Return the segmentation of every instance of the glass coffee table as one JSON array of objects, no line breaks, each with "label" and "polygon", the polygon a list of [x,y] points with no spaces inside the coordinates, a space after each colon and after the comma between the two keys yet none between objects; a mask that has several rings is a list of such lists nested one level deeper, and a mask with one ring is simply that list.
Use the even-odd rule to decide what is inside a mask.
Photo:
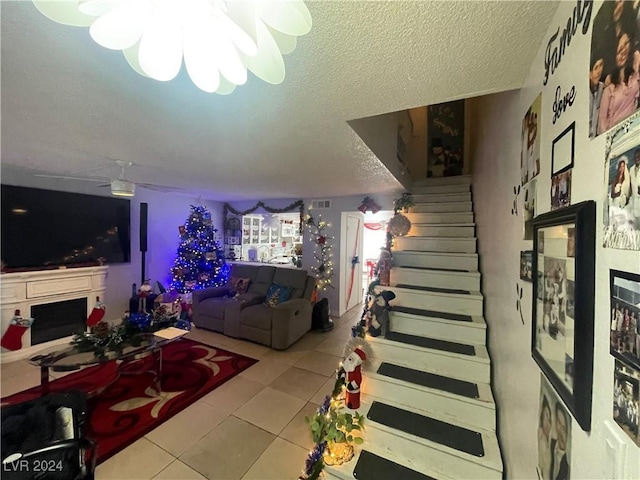
[{"label": "glass coffee table", "polygon": [[[162,356],[162,347],[181,338],[187,331],[181,334],[172,332],[170,337],[162,336],[163,331],[152,333],[141,333],[124,343],[116,350],[102,350],[97,352],[86,348],[71,345],[47,349],[28,360],[32,365],[40,367],[41,375],[41,387],[43,396],[49,393],[49,372],[66,372],[78,370],[85,367],[116,361],[117,365],[116,374],[101,390],[114,382],[123,374],[138,374],[148,372],[154,374],[153,387],[157,394],[161,394]],[[136,368],[136,362],[151,356],[153,362],[140,362],[140,368]]]}]

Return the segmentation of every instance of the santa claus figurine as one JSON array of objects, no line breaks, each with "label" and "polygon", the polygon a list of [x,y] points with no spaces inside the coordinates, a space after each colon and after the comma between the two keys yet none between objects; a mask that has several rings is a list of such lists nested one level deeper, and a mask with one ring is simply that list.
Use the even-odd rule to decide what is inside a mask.
[{"label": "santa claus figurine", "polygon": [[362,362],[366,360],[366,356],[363,350],[359,348],[355,348],[346,358],[343,363],[343,368],[346,373],[345,386],[346,384],[346,397],[345,401],[347,408],[354,410],[358,409],[360,406],[360,388],[362,381],[361,366]]}]

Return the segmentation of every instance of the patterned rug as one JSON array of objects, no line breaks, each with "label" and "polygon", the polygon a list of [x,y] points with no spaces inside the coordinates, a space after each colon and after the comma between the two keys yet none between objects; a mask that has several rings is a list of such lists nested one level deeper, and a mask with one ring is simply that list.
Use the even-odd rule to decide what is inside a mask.
[{"label": "patterned rug", "polygon": [[[257,362],[257,360],[187,339],[181,339],[162,347],[162,392],[158,396],[153,389],[154,374],[148,372],[136,373],[125,367],[118,376],[116,362],[87,368],[51,382],[49,391],[54,392],[76,389],[95,394],[89,401],[90,420],[86,435],[98,443],[97,462],[101,463],[129,445],[203,396]],[[41,397],[40,386],[1,399],[2,406]],[[151,367],[152,357],[130,364],[139,372]],[[117,376],[116,380],[107,387],[103,388]],[[147,366],[140,362],[148,362]]]}]

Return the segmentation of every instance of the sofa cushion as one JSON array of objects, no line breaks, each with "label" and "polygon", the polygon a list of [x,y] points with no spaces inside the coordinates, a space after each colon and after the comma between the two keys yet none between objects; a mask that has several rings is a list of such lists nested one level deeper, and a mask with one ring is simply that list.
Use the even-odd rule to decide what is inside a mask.
[{"label": "sofa cushion", "polygon": [[304,293],[308,274],[306,270],[301,270],[286,268],[278,268],[273,279],[273,283],[289,287],[292,289],[290,299],[302,298]]},{"label": "sofa cushion", "polygon": [[249,278],[253,281],[255,281],[258,273],[258,268],[254,265],[233,264],[231,271],[231,276],[238,278]]},{"label": "sofa cushion", "polygon": [[250,283],[251,279],[248,277],[238,277],[232,276],[229,281],[229,291],[231,295],[242,294],[247,293]]},{"label": "sofa cushion", "polygon": [[240,318],[241,324],[264,330],[271,330],[272,324],[272,318],[273,310],[269,307],[263,304],[246,307],[241,313]]},{"label": "sofa cushion", "polygon": [[277,305],[286,301],[290,298],[291,292],[290,287],[285,286],[274,283],[270,287],[266,294],[264,304],[268,306],[273,306]]},{"label": "sofa cushion", "polygon": [[229,301],[229,299],[222,297],[216,297],[212,298],[208,298],[200,302],[198,308],[200,314],[205,316],[214,318],[223,319],[224,317],[224,311],[225,303]]},{"label": "sofa cushion", "polygon": [[255,275],[255,280],[250,283],[248,292],[261,295],[265,295],[270,286],[273,282],[273,278],[277,267],[267,266],[258,266]]}]

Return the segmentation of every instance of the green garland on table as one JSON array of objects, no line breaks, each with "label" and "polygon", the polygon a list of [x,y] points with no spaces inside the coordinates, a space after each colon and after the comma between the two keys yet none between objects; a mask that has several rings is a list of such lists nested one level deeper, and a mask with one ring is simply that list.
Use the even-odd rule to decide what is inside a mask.
[{"label": "green garland on table", "polygon": [[283,208],[276,208],[267,206],[263,201],[259,201],[252,207],[246,210],[242,211],[237,210],[227,203],[225,203],[223,208],[224,214],[224,228],[227,229],[227,220],[229,212],[237,216],[242,216],[250,214],[254,212],[260,207],[269,213],[282,213],[289,212],[297,208],[300,213],[300,223],[299,232],[301,236],[303,233],[304,207],[304,200],[298,200],[288,206]]}]

